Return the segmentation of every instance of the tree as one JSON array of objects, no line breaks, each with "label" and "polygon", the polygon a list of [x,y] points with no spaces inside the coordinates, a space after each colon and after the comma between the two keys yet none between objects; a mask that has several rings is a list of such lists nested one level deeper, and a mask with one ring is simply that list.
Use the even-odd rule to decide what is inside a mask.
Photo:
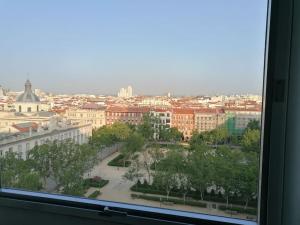
[{"label": "tree", "polygon": [[151,184],[151,178],[152,174],[151,167],[154,162],[153,158],[152,157],[149,149],[145,149],[147,150],[142,151],[141,158],[142,156],[142,163],[143,167],[146,171],[148,178],[148,184]]},{"label": "tree", "polygon": [[31,164],[20,157],[17,153],[13,152],[6,152],[4,156],[0,158],[1,172],[0,170],[1,176],[1,183],[3,187],[17,188],[29,190],[33,191],[37,191],[41,190],[42,186],[40,181],[41,177],[38,171],[34,170]]},{"label": "tree", "polygon": [[157,169],[157,166],[160,161],[164,156],[164,155],[158,144],[155,144],[154,147],[153,147],[149,150],[149,154],[151,157],[153,161],[155,173],[156,173]]},{"label": "tree", "polygon": [[93,131],[92,137],[90,140],[91,143],[98,146],[110,146],[119,142],[125,141],[132,133],[133,131],[127,124],[118,122],[110,126],[104,126],[98,129]]},{"label": "tree", "polygon": [[178,151],[171,150],[167,155],[166,158],[162,159],[158,165],[158,168],[156,173],[154,177],[154,185],[165,190],[167,199],[169,198],[170,193],[172,189],[180,186],[178,177],[179,175],[182,171],[183,159],[184,157],[182,152]]},{"label": "tree", "polygon": [[124,123],[116,122],[118,123],[115,123],[111,126],[112,132],[115,137],[117,141],[125,141],[130,135],[131,137],[132,131],[128,125]]},{"label": "tree", "polygon": [[238,192],[241,165],[242,159],[242,155],[240,150],[235,149],[231,149],[226,146],[221,146],[220,148],[216,149],[215,154],[213,161],[213,165],[215,170],[214,174],[214,178],[213,180],[216,185],[219,189],[224,191],[223,194],[226,200],[226,206],[228,207],[229,202],[229,198],[231,194]]},{"label": "tree", "polygon": [[247,209],[249,201],[255,197],[256,197],[258,189],[259,162],[258,153],[254,152],[246,152],[245,154],[244,152],[245,162],[241,165],[240,174],[240,178],[239,191],[242,197],[245,202],[245,207],[243,208]]},{"label": "tree", "polygon": [[176,142],[182,140],[182,138],[183,134],[176,128],[174,127],[170,128],[164,127],[166,126],[162,126],[160,127],[159,138],[160,140],[165,141]]},{"label": "tree", "polygon": [[191,179],[193,186],[196,190],[200,192],[201,201],[205,197],[203,196],[205,191],[207,190],[208,185],[212,185],[214,174],[213,163],[213,159],[212,150],[210,149],[206,146],[199,146],[196,150],[192,152],[190,156],[189,155],[188,166],[189,166],[192,179]]},{"label": "tree", "polygon": [[253,130],[260,130],[260,125],[259,121],[254,119],[255,120],[250,120],[247,125],[246,130],[250,130],[248,129]]},{"label": "tree", "polygon": [[244,134],[241,141],[242,149],[245,151],[250,151],[259,153],[260,151],[260,130],[257,130],[247,129]]},{"label": "tree", "polygon": [[215,145],[227,143],[226,142],[229,136],[228,131],[225,127],[219,127],[215,129],[211,131],[210,130],[210,134],[212,137],[213,141]]},{"label": "tree", "polygon": [[191,167],[187,158],[184,158],[182,161],[181,167],[178,174],[178,179],[180,191],[181,192],[183,196],[184,204],[185,204],[187,195],[191,189],[192,188],[193,174],[194,171],[191,170]]},{"label": "tree", "polygon": [[84,190],[83,185],[83,178],[84,174],[92,169],[96,165],[98,157],[97,156],[98,150],[90,145],[80,145],[76,144],[70,140],[67,141],[59,142],[51,142],[44,144],[46,145],[37,146],[33,149],[29,151],[27,161],[31,163],[36,171],[40,171],[41,175],[44,180],[44,186],[46,178],[52,177],[55,181],[58,187],[62,188],[64,193],[67,194],[82,195]]},{"label": "tree", "polygon": [[138,125],[137,129],[138,133],[140,133],[144,138],[144,139],[148,140],[152,140],[154,137],[154,135],[155,131],[154,126],[156,119],[155,117],[149,114],[144,114],[143,117],[143,122],[139,125]]},{"label": "tree", "polygon": [[137,158],[136,160],[134,160],[131,164],[131,165],[128,170],[123,176],[123,178],[127,180],[132,181],[136,184],[137,183],[139,179],[143,177],[143,173],[140,172],[141,168],[140,167],[140,163]]},{"label": "tree", "polygon": [[35,170],[39,171],[39,172],[43,179],[43,185],[46,185],[46,181],[48,177],[49,178],[51,174],[51,158],[52,160],[50,148],[51,147],[48,142],[47,144],[42,145],[40,146],[36,146],[28,152],[27,156],[28,160],[32,165],[35,169]]},{"label": "tree", "polygon": [[126,161],[130,160],[135,154],[135,153],[139,152],[143,149],[145,142],[143,136],[138,133],[133,133],[132,135],[128,137],[122,150],[121,151],[124,157],[124,167],[126,162]]}]

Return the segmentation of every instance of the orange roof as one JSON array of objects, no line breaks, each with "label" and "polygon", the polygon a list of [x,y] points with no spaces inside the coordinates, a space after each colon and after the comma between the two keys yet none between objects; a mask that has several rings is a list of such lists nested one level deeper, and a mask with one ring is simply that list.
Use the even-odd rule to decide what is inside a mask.
[{"label": "orange roof", "polygon": [[224,109],[219,109],[213,108],[215,109],[209,108],[201,108],[203,109],[199,109],[195,110],[195,113],[209,113],[213,114],[220,113],[224,113]]},{"label": "orange roof", "polygon": [[128,107],[114,106],[110,106],[112,107],[108,107],[106,111],[109,112],[117,112],[134,113],[144,113],[149,112],[149,108],[143,107]]},{"label": "orange roof", "polygon": [[175,108],[171,111],[175,114],[194,114],[195,109],[194,111],[194,109],[186,108]]}]

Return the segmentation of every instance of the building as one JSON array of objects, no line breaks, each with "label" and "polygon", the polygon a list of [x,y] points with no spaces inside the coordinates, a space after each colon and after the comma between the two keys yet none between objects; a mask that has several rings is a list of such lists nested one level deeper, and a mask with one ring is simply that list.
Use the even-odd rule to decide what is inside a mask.
[{"label": "building", "polygon": [[66,118],[71,120],[72,121],[76,121],[81,123],[82,124],[92,124],[93,129],[97,129],[105,125],[106,125],[105,109],[107,108],[102,105],[99,105],[95,103],[90,103],[83,105],[81,108],[77,109],[68,109],[64,115]]},{"label": "building", "polygon": [[200,133],[213,130],[225,124],[226,120],[226,116],[224,110],[222,109],[214,109],[204,108],[206,109],[201,109],[195,110],[195,130]]},{"label": "building", "polygon": [[172,111],[167,109],[164,109],[156,108],[151,110],[150,115],[154,118],[153,125],[155,130],[153,139],[159,139],[159,131],[162,127],[166,129],[172,128],[171,127],[172,115]]},{"label": "building", "polygon": [[119,92],[118,93],[118,97],[123,98],[129,98],[133,97],[133,88],[130,86],[126,87],[128,88],[121,88]]},{"label": "building", "polygon": [[16,112],[23,113],[33,113],[43,111],[47,111],[49,110],[49,106],[45,104],[42,104],[39,97],[33,93],[32,88],[31,82],[28,79],[25,84],[25,89],[23,93],[17,97],[15,104],[14,104]]},{"label": "building", "polygon": [[145,98],[141,100],[138,104],[138,105],[143,106],[149,107],[166,108],[170,108],[172,106],[170,102],[168,102],[170,101],[160,97],[152,97],[150,98]]},{"label": "building", "polygon": [[134,107],[118,106],[111,106],[106,109],[106,123],[107,125],[111,125],[115,123],[116,122],[129,123],[127,124],[137,125],[142,123],[144,114],[149,112],[149,109],[147,108]]},{"label": "building", "polygon": [[5,133],[9,133],[13,132],[13,125],[17,124],[28,123],[35,123],[39,125],[40,126],[45,126],[49,124],[51,120],[52,120],[57,117],[55,113],[49,112],[39,112],[32,114],[25,114],[13,112],[0,112],[0,133],[4,132]]},{"label": "building", "polygon": [[230,134],[237,135],[241,135],[247,126],[250,121],[255,120],[259,121],[260,124],[261,120],[261,110],[259,109],[246,109],[248,110],[242,109],[231,109],[233,108],[225,110],[226,114],[226,125],[228,130]]},{"label": "building", "polygon": [[4,98],[6,95],[5,91],[1,85],[0,87],[0,99]]},{"label": "building", "polygon": [[195,120],[194,111],[193,109],[185,108],[176,108],[172,110],[172,121],[171,126],[174,127],[175,127],[183,134],[184,140],[188,141],[191,137],[194,131],[195,127]]},{"label": "building", "polygon": [[[78,144],[83,144],[88,142],[89,138],[92,134],[92,128],[91,124],[87,124],[83,125],[62,123],[58,121],[50,126],[41,126],[37,127],[37,124],[17,124],[13,126],[18,128],[20,132],[14,133],[6,133],[8,134],[1,133],[0,138],[0,157],[8,151],[16,152],[20,154],[21,157],[25,158],[28,151],[36,146],[44,144],[50,141],[57,141],[72,140]],[[32,126],[35,128],[37,129],[33,129]]]}]

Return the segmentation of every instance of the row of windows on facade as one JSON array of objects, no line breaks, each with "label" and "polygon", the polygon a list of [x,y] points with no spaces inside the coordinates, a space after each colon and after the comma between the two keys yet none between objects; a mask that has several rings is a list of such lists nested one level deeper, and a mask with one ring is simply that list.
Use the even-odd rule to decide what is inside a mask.
[{"label": "row of windows on facade", "polygon": [[[28,113],[32,112],[32,107],[27,107],[27,111]],[[19,106],[19,112],[22,112],[22,106]],[[36,109],[36,111],[39,111],[39,107],[37,104]]]},{"label": "row of windows on facade", "polygon": [[[56,140],[60,141],[70,139],[79,144],[81,142],[83,142],[84,136],[84,134],[73,135],[73,137],[70,133],[68,134],[64,134],[56,136],[49,138],[39,140],[41,141],[36,140],[34,143],[34,146],[31,146],[29,141],[25,145],[25,150],[28,151],[33,147],[35,146],[42,145],[48,142],[52,139],[52,140]],[[18,152],[22,157],[24,153],[22,144],[18,144],[16,147]],[[15,150],[13,145],[7,149],[9,152],[13,152]],[[1,149],[0,152],[0,156],[2,156],[4,152],[5,151]]]}]

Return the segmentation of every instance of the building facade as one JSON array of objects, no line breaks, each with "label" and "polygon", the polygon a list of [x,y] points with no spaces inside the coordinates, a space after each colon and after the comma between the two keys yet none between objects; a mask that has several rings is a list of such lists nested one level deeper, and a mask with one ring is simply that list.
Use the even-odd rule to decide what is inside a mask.
[{"label": "building facade", "polygon": [[177,108],[172,110],[172,127],[175,127],[183,134],[184,140],[188,141],[191,137],[195,129],[195,118],[194,111],[193,109],[185,108]]},{"label": "building facade", "polygon": [[241,135],[246,127],[247,127],[248,123],[253,120],[257,120],[260,124],[261,122],[261,110],[259,109],[248,110],[240,109],[230,109],[226,110],[226,122],[227,128],[230,134],[237,135]]},{"label": "building facade", "polygon": [[213,130],[225,124],[226,120],[226,115],[223,109],[210,109],[206,108],[208,109],[200,109],[195,111],[195,130],[200,133]]},{"label": "building facade", "polygon": [[79,122],[82,124],[92,124],[93,129],[97,129],[105,125],[106,125],[106,118],[105,107],[94,103],[89,103],[78,109],[68,109],[65,114],[65,117],[70,120]]},{"label": "building facade", "polygon": [[57,127],[54,129],[42,130],[40,129],[36,132],[27,132],[15,134],[8,134],[4,136],[0,136],[0,156],[2,156],[9,151],[18,153],[22,158],[26,158],[27,152],[36,146],[42,145],[50,141],[59,141],[72,140],[78,144],[83,144],[88,142],[89,138],[92,134],[92,127],[89,123],[85,125],[72,125],[61,127]]},{"label": "building facade", "polygon": [[149,112],[149,109],[147,108],[133,107],[124,107],[116,106],[112,106],[107,108],[105,113],[106,117],[106,123],[107,125],[111,125],[117,122],[126,123],[130,124],[135,125],[141,124],[143,121],[143,115]]}]

